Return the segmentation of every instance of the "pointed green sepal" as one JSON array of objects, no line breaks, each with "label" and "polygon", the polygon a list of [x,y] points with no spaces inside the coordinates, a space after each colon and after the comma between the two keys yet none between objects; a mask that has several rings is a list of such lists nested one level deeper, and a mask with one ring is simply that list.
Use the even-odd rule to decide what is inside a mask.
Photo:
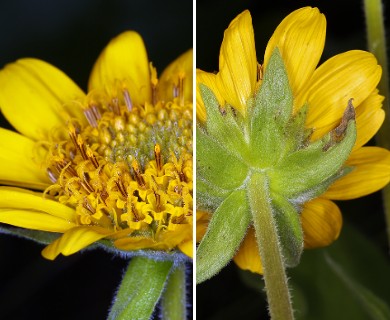
[{"label": "pointed green sepal", "polygon": [[244,190],[238,190],[231,193],[221,204],[213,214],[207,231],[197,250],[196,257],[196,282],[200,283],[210,278],[219,272],[233,257],[246,233],[251,217]]},{"label": "pointed green sepal", "polygon": [[298,150],[306,147],[309,143],[310,136],[313,130],[305,128],[305,124],[308,110],[308,106],[306,103],[300,110],[293,115],[288,123],[287,123],[285,132],[286,132],[285,136],[286,140],[285,144],[284,155],[289,154]]},{"label": "pointed green sepal", "polygon": [[245,142],[244,134],[240,125],[242,121],[240,115],[236,113],[232,107],[228,105],[224,106],[220,106],[214,94],[207,86],[200,84],[200,90],[207,114],[206,128],[207,134],[232,153],[239,157],[242,154],[246,154],[248,149],[247,142]]},{"label": "pointed green sepal", "polygon": [[[353,171],[354,169],[353,167],[345,166],[340,169],[337,173],[333,175],[328,179],[325,180],[317,185],[298,194],[296,194],[288,200],[295,206],[300,207],[307,202],[313,199],[326,192],[330,185],[331,185],[336,181],[342,177]],[[273,196],[274,198],[274,193]]]},{"label": "pointed green sepal", "polygon": [[301,225],[300,217],[298,213],[299,211],[288,201],[282,197],[275,195],[272,199],[272,205],[274,217],[278,230],[279,238],[281,246],[282,254],[284,258],[285,265],[288,267],[295,267],[299,263],[303,250],[303,233]]},{"label": "pointed green sepal", "polygon": [[197,177],[223,190],[233,190],[240,186],[241,186],[247,175],[248,171],[248,167],[235,155],[231,153],[221,144],[214,140],[199,128],[197,128],[197,157],[196,161],[197,169]]},{"label": "pointed green sepal", "polygon": [[198,176],[196,180],[196,186],[197,194],[196,192],[197,205],[197,209],[204,210],[211,212],[214,212],[219,206],[222,202],[230,193],[230,191],[225,190],[215,186],[204,180]]},{"label": "pointed green sepal", "polygon": [[[339,126],[327,134],[321,139],[316,141],[305,148],[292,153],[283,159],[273,168],[269,171],[270,185],[273,193],[278,193],[290,199],[297,197],[301,194],[306,193],[321,186],[320,191],[325,190],[334,181],[333,176],[339,176],[339,172],[350,154],[356,140],[356,129],[354,108],[350,101],[342,119]],[[313,194],[314,197],[320,194]]]},{"label": "pointed green sepal", "polygon": [[254,106],[249,115],[250,125],[250,143],[252,156],[255,165],[266,167],[271,165],[277,161],[285,151],[285,142],[288,137],[285,128],[291,117],[293,105],[293,97],[284,63],[279,51],[276,47],[272,55],[265,71],[263,81],[258,93],[256,94]]}]

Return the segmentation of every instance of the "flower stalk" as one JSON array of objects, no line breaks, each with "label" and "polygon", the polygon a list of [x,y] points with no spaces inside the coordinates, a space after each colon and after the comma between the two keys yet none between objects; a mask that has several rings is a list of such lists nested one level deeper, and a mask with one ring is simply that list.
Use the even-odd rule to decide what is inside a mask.
[{"label": "flower stalk", "polygon": [[108,316],[108,320],[133,320],[150,319],[163,291],[165,283],[173,264],[173,261],[157,261],[149,258],[141,257],[134,257],[130,262],[129,266],[124,275],[116,296],[113,301],[113,305]]},{"label": "flower stalk", "polygon": [[179,263],[178,265],[173,266],[172,271],[167,282],[162,298],[161,303],[161,319],[166,320],[176,320],[187,319],[186,296],[186,282],[185,280],[186,276],[185,263]]},{"label": "flower stalk", "polygon": [[[389,115],[390,109],[389,99],[390,97],[389,78],[387,58],[384,22],[383,8],[381,0],[364,0],[364,8],[365,12],[367,29],[368,49],[375,55],[378,60],[378,62],[382,67],[382,78],[378,85],[379,92],[385,96],[384,105],[385,110]],[[388,149],[390,148],[390,119],[387,115],[381,128],[376,135],[377,144]],[[383,189],[383,196],[384,208],[387,225],[388,242],[390,246],[390,186],[388,186]]]},{"label": "flower stalk", "polygon": [[268,182],[266,176],[261,173],[253,173],[248,184],[247,192],[255,229],[257,242],[263,266],[265,285],[271,318],[274,320],[282,320],[294,319],[293,312],[289,290],[282,251],[275,219],[274,219],[269,190]]}]

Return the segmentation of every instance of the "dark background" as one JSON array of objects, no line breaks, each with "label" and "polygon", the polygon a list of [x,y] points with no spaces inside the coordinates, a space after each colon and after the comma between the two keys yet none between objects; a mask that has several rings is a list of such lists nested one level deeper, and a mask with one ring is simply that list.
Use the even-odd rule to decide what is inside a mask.
[{"label": "dark background", "polygon": [[262,1],[251,0],[231,1],[227,3],[223,0],[197,0],[196,34],[197,56],[197,67],[207,71],[218,71],[218,64],[219,50],[223,37],[223,33],[233,18],[246,9],[250,10],[254,26],[257,57],[261,64],[266,45],[274,30],[284,17],[296,9],[307,6],[318,7],[321,12],[325,14],[327,21],[327,34],[324,52],[322,57],[323,61],[338,53],[353,49],[366,49],[365,24],[363,8],[363,0],[347,0],[339,1],[317,0],[298,0],[292,1],[282,0]]},{"label": "dark background", "polygon": [[[138,31],[144,39],[150,59],[157,68],[159,72],[179,55],[193,46],[193,6],[191,1],[169,0],[160,1],[92,0],[15,0],[13,1],[0,1],[0,67],[19,58],[26,57],[34,57],[50,62],[68,74],[81,88],[86,89],[89,74],[95,60],[108,41],[123,31],[131,29]],[[45,260],[40,253],[43,247],[30,241],[0,234],[0,319],[59,319],[105,319],[114,293],[128,262],[101,251],[90,251],[68,257],[59,256],[54,262]],[[4,119],[1,119],[2,126],[8,126]]]},{"label": "dark background", "polygon": [[[296,314],[301,319],[371,319],[359,306],[360,302],[347,291],[339,278],[332,273],[324,261],[325,253],[335,257],[346,266],[348,273],[352,275],[389,304],[390,300],[390,293],[382,289],[390,286],[390,275],[383,270],[389,270],[389,256],[380,194],[378,193],[360,199],[338,203],[343,212],[344,226],[339,240],[328,248],[304,251],[301,266],[288,272],[293,287],[294,305],[299,310]],[[307,1],[301,0],[292,1],[284,0],[261,1],[251,0],[230,1],[218,0],[214,1],[197,0],[196,32],[196,44],[197,68],[210,72],[218,71],[218,57],[224,31],[234,17],[244,10],[249,9],[252,16],[255,34],[256,49],[258,61],[262,63],[265,47],[274,30],[284,17],[294,10],[306,6],[318,7],[327,17],[327,37],[322,62],[336,54],[353,49],[366,49],[365,23],[363,8],[363,1],[355,0],[332,1],[328,0]],[[250,273],[239,270],[234,263],[230,263],[222,272],[210,280],[197,286],[197,318],[214,320],[247,319],[268,319],[262,280]],[[375,252],[375,257],[370,256],[364,251]]]}]

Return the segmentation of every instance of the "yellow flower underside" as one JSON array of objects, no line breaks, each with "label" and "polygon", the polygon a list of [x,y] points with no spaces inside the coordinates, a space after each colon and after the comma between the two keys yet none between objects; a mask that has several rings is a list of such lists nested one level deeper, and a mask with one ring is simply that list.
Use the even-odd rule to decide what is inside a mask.
[{"label": "yellow flower underside", "polygon": [[[266,67],[273,50],[278,47],[286,67],[294,98],[294,111],[298,110],[307,102],[309,106],[306,126],[313,129],[312,140],[318,139],[338,125],[349,100],[352,98],[356,113],[357,139],[351,155],[346,164],[355,168],[352,172],[337,181],[320,197],[306,203],[301,214],[301,219],[305,241],[305,247],[312,248],[325,246],[337,239],[341,231],[342,219],[339,208],[330,200],[347,200],[367,195],[384,187],[390,180],[390,151],[381,148],[371,147],[363,147],[379,129],[384,119],[384,112],[382,106],[383,97],[378,94],[377,86],[381,76],[381,69],[372,53],[356,50],[350,51],[334,56],[317,68],[324,47],[326,30],[326,19],[317,8],[305,7],[292,12],[279,25],[268,43],[264,57],[264,64],[259,68],[256,63],[256,53],[254,45],[253,29],[249,12],[245,11],[235,18],[225,33],[220,54],[220,69],[217,75],[197,70],[197,84],[203,83],[212,89],[221,105],[228,103],[245,115],[247,102],[255,93],[261,81],[261,74],[256,78],[253,74]],[[250,230],[234,260],[241,268],[262,273],[261,263],[253,233]],[[200,122],[206,121],[205,108],[197,85],[197,117]],[[220,82],[222,73],[232,85],[221,87]],[[240,44],[240,39],[246,39],[246,45]],[[232,52],[225,48],[238,48]]]},{"label": "yellow flower underside", "polygon": [[185,53],[169,66],[159,80],[156,71],[148,61],[146,51],[141,37],[137,33],[129,31],[112,40],[98,59],[93,69],[89,83],[89,92],[86,96],[65,74],[47,63],[33,59],[23,59],[0,70],[0,83],[6,86],[0,93],[0,105],[5,116],[23,136],[1,128],[0,136],[8,139],[0,145],[6,162],[0,167],[0,181],[9,185],[29,187],[44,190],[43,194],[31,193],[19,188],[2,187],[0,191],[0,222],[30,229],[64,233],[64,235],[45,248],[42,253],[47,259],[53,259],[59,254],[69,255],[103,238],[110,239],[115,247],[122,250],[154,249],[168,252],[177,249],[192,257],[192,50]]}]

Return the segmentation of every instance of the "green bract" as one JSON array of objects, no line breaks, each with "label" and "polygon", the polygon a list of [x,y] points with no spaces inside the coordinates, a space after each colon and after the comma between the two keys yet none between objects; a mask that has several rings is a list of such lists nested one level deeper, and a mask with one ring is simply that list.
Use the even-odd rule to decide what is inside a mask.
[{"label": "green bract", "polygon": [[[250,199],[257,191],[268,195],[265,200],[271,208],[285,265],[290,267],[298,265],[303,248],[303,237],[299,214],[303,204],[323,193],[335,180],[352,170],[343,166],[351,151],[356,139],[355,112],[350,100],[339,126],[318,140],[311,142],[310,137],[312,130],[305,128],[306,115],[310,106],[304,105],[293,115],[293,97],[284,63],[276,47],[265,71],[264,78],[260,87],[254,98],[248,101],[246,118],[236,112],[231,105],[220,106],[212,91],[204,85],[200,84],[200,89],[207,113],[206,125],[197,127],[197,208],[213,213],[208,229],[197,251],[197,281],[201,282],[213,276],[232,259],[246,233],[248,227],[252,222],[256,230],[261,227],[261,223],[251,210]],[[251,182],[255,175],[257,181],[264,181],[264,187],[254,191],[256,184]]]}]

